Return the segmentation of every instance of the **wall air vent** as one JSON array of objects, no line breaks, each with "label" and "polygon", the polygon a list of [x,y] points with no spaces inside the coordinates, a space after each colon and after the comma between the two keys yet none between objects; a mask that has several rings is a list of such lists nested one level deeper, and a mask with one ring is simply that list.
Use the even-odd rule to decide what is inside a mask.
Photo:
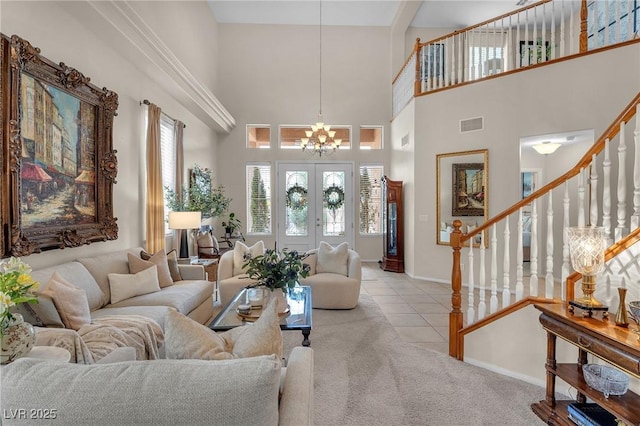
[{"label": "wall air vent", "polygon": [[466,119],[460,121],[460,132],[462,133],[474,131],[483,130],[483,117],[476,118]]}]

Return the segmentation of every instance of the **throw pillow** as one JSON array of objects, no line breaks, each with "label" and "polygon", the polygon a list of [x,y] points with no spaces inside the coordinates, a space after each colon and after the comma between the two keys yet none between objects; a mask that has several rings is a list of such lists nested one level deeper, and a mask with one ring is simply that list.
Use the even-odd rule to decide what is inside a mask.
[{"label": "throw pillow", "polygon": [[111,303],[114,304],[129,298],[154,292],[160,291],[157,273],[157,268],[154,264],[152,267],[143,270],[135,274],[123,274],[109,273],[108,277],[111,295]]},{"label": "throw pillow", "polygon": [[283,342],[282,333],[280,327],[280,319],[276,309],[276,298],[272,296],[271,301],[253,325],[241,328],[245,330],[236,337],[233,346],[232,353],[237,357],[241,358],[252,357],[262,355],[276,354],[280,358],[282,358]]},{"label": "throw pillow", "polygon": [[275,354],[280,358],[282,357],[282,334],[279,323],[279,317],[276,311],[275,300],[264,309],[262,314],[253,325],[239,326],[220,334],[172,309],[167,314],[165,321],[165,353],[167,359],[195,359],[214,360],[251,357]]},{"label": "throw pillow", "polygon": [[334,248],[329,244],[323,241],[322,240],[319,247],[317,257],[317,263],[316,267],[317,273],[334,273],[348,276],[348,243],[345,242],[340,244]]},{"label": "throw pillow", "polygon": [[167,261],[169,269],[173,282],[182,281],[182,279],[179,268],[178,263],[177,251],[174,249],[167,254]]},{"label": "throw pillow", "polygon": [[199,233],[197,238],[198,252],[200,254],[213,255],[218,254],[219,250],[219,245],[217,240],[209,231],[204,233]]},{"label": "throw pillow", "polygon": [[173,309],[168,311],[165,320],[165,354],[167,359],[191,359],[214,360],[232,359],[233,355],[227,350],[224,340],[216,333],[207,327],[189,318]]},{"label": "throw pillow", "polygon": [[167,256],[162,249],[146,260],[138,257],[131,253],[127,253],[130,273],[135,274],[153,266],[157,266],[157,271],[158,281],[161,288],[167,287],[174,284],[168,265]]},{"label": "throw pillow", "polygon": [[55,271],[53,275],[41,293],[51,298],[65,327],[76,331],[83,326],[91,323],[91,318],[89,304],[85,290],[77,287],[67,281]]},{"label": "throw pillow", "polygon": [[245,268],[243,266],[249,259],[261,255],[263,255],[265,250],[263,241],[259,241],[250,247],[239,241],[234,245],[233,266],[233,274],[234,276],[246,273],[245,272]]}]

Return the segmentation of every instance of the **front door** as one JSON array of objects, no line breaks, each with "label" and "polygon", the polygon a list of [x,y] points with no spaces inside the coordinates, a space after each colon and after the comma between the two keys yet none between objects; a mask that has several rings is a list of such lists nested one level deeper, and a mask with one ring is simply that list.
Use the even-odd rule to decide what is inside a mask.
[{"label": "front door", "polygon": [[347,241],[350,247],[354,249],[353,204],[353,163],[278,163],[278,196],[277,205],[278,247],[305,251],[318,247],[321,240],[334,245]]}]

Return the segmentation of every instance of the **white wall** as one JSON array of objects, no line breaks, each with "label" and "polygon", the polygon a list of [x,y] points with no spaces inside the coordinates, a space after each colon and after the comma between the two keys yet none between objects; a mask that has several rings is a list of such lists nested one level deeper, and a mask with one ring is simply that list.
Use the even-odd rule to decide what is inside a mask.
[{"label": "white wall", "polygon": [[[406,252],[415,251],[415,268],[408,268],[408,273],[414,276],[449,282],[451,273],[452,256],[449,247],[436,245],[435,236],[436,192],[435,155],[443,153],[485,148],[489,148],[489,203],[490,217],[517,202],[519,182],[519,141],[522,136],[559,132],[568,129],[594,128],[597,138],[629,102],[640,87],[640,46],[637,44],[535,69],[428,95],[416,99],[415,113],[416,117],[415,181],[409,183],[420,189],[405,198],[415,197],[415,215],[428,214],[431,218],[426,227],[417,227],[415,237],[421,243],[405,247]],[[484,130],[462,134],[458,132],[460,119],[484,116]],[[404,167],[402,162],[395,163],[392,156],[392,170]]]},{"label": "white wall", "polygon": [[[238,127],[222,139],[219,148],[220,159],[217,170],[219,179],[233,199],[231,208],[246,225],[245,179],[243,174],[247,162],[270,162],[275,172],[275,162],[280,160],[311,161],[319,160],[299,150],[278,150],[278,125],[309,125],[317,120],[319,105],[319,85],[318,28],[312,26],[222,24],[218,27],[222,42],[219,47],[219,97],[236,119]],[[390,43],[388,29],[376,27],[323,27],[323,44],[322,105],[324,122],[334,125],[352,125],[352,150],[338,150],[327,161],[354,161],[356,173],[360,164],[383,163],[388,174],[389,142],[389,124],[391,97]],[[384,151],[361,151],[357,149],[359,140],[359,125],[384,125]],[[265,124],[271,126],[272,149],[246,149],[246,124]],[[379,260],[382,255],[382,237],[361,237],[356,233],[355,248],[364,260]],[[275,240],[274,236],[248,238],[249,243],[261,238],[271,248]],[[357,231],[357,209],[354,210],[354,222]],[[271,196],[275,203],[275,188]]]},{"label": "white wall", "polygon": [[[44,56],[56,63],[63,62],[90,77],[92,83],[99,87],[106,87],[119,95],[119,107],[114,122],[113,148],[117,150],[118,164],[117,183],[114,187],[114,216],[118,218],[119,238],[113,241],[94,243],[88,246],[49,251],[32,255],[25,259],[32,266],[37,268],[84,256],[142,245],[144,236],[143,217],[144,172],[143,167],[144,144],[143,139],[144,108],[139,105],[139,100],[148,99],[158,105],[171,116],[186,123],[185,138],[185,163],[187,167],[196,159],[203,166],[212,167],[216,160],[216,134],[167,92],[163,85],[157,83],[148,76],[156,72],[141,56],[139,61],[134,62],[121,54],[126,48],[126,40],[120,38],[92,7],[83,2],[11,2],[3,1],[1,5],[1,32],[7,35],[17,34],[41,49]],[[191,3],[178,14],[175,2],[154,2],[152,9],[136,4],[140,11],[149,14],[149,23],[163,27],[154,30],[173,41],[175,47],[189,52],[184,60],[196,70],[203,68],[196,65],[199,59],[193,52],[201,53],[215,44],[216,40],[192,39],[193,33],[180,30],[191,26],[192,22],[207,23],[215,28],[215,21],[203,14],[204,9]],[[163,16],[175,23],[175,30],[171,31],[158,16]],[[206,58],[206,67],[214,67],[216,61]],[[212,85],[215,75],[207,82]]]}]

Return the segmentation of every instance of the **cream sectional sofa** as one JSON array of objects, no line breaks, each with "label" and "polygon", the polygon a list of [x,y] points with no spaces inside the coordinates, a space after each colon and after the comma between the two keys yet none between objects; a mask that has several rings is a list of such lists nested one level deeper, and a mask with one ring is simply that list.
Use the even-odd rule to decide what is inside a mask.
[{"label": "cream sectional sofa", "polygon": [[[110,303],[111,298],[108,273],[130,274],[127,253],[139,256],[142,248],[134,248],[95,256],[82,258],[69,262],[33,271],[33,278],[40,282],[40,291],[44,289],[55,271],[74,286],[82,288],[86,292],[92,319],[96,319],[112,315],[140,315],[153,319],[163,328],[165,315],[170,308],[175,308],[181,313],[202,324],[207,324],[213,319],[213,283],[205,279],[204,268],[199,265],[179,265],[180,273],[183,279],[159,291],[129,298],[114,304]],[[26,320],[34,325],[44,327],[65,327],[51,299],[44,295],[39,294],[39,304],[29,305],[30,310],[21,310]]]},{"label": "cream sectional sofa", "polygon": [[313,425],[313,349],[297,347],[292,350],[286,367],[281,367],[281,362],[275,355],[220,361],[182,360],[131,361],[88,365],[56,363],[24,358],[2,367],[2,380],[1,405],[5,413],[3,424],[116,425],[146,424],[151,425],[273,425],[299,426]]}]

